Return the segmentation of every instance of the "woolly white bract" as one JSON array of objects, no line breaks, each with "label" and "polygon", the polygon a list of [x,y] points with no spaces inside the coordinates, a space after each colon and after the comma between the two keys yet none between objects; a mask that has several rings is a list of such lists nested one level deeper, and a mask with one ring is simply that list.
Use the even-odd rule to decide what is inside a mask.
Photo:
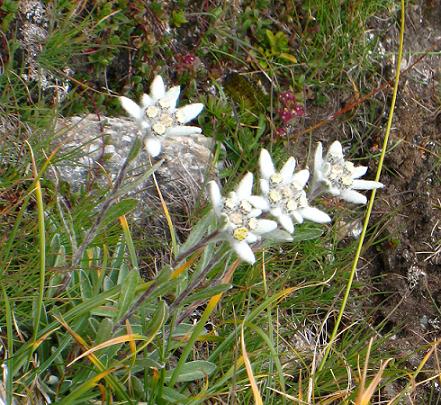
[{"label": "woolly white bract", "polygon": [[160,136],[182,136],[202,133],[199,127],[183,125],[197,117],[202,110],[204,106],[200,103],[189,104],[179,108],[176,107],[180,92],[180,86],[175,86],[166,91],[162,77],[158,75],[152,82],[149,95],[143,94],[140,105],[125,96],[119,97],[122,106],[130,116],[134,118],[140,129],[148,134],[145,140],[145,147],[149,154],[154,157],[160,154],[161,150]]},{"label": "woolly white bract", "polygon": [[367,167],[361,166],[356,166],[351,162],[345,160],[340,142],[336,141],[331,144],[327,153],[323,159],[323,145],[319,142],[315,153],[314,164],[314,172],[313,183],[315,188],[321,183],[325,185],[327,191],[333,195],[338,196],[343,200],[357,204],[364,204],[368,201],[365,196],[354,190],[368,190],[380,188],[384,186],[381,182],[363,180],[358,180],[367,172]]},{"label": "woolly white bract", "polygon": [[223,225],[221,229],[222,237],[228,241],[239,257],[241,259],[251,264],[255,263],[255,257],[250,245],[261,239],[261,235],[275,230],[277,226],[277,222],[266,219],[258,219],[264,209],[267,205],[266,201],[261,197],[252,195],[253,179],[252,173],[247,173],[240,182],[235,191],[229,193],[228,198],[223,198],[219,187],[215,181],[209,182],[209,188],[210,196],[215,214],[222,220]]},{"label": "woolly white bract", "polygon": [[319,223],[327,223],[332,220],[327,214],[320,210],[309,206],[308,200],[304,188],[309,178],[309,170],[301,170],[294,174],[296,163],[294,158],[290,157],[283,166],[279,173],[276,171],[271,157],[266,149],[262,149],[259,161],[261,176],[260,184],[262,193],[268,202],[268,210],[278,221],[283,228],[291,234],[294,230],[294,223],[302,223],[304,219],[310,220]]}]

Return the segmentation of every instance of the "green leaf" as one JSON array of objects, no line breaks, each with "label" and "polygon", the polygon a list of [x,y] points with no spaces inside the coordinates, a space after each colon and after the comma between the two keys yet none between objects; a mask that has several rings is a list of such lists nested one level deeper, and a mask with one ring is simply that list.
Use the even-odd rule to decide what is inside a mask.
[{"label": "green leaf", "polygon": [[103,282],[103,290],[106,291],[107,291],[111,289],[115,286],[114,282],[107,276],[105,276]]},{"label": "green leaf", "polygon": [[118,272],[117,285],[120,285],[124,283],[130,271],[128,267],[125,263],[122,263],[120,267]]},{"label": "green leaf", "polygon": [[93,295],[93,288],[89,278],[87,274],[84,270],[80,270],[79,273],[80,287],[81,295],[84,301],[85,300],[90,299]]},{"label": "green leaf", "polygon": [[288,232],[282,229],[274,229],[276,230],[270,232],[265,235],[265,239],[270,241],[281,242],[290,242],[293,240],[292,235]]},{"label": "green leaf", "polygon": [[[215,364],[208,361],[197,360],[186,363],[182,366],[181,371],[179,375],[176,380],[176,382],[189,382],[204,378],[208,376],[214,372],[216,368]],[[167,370],[165,380],[170,381],[172,375],[175,369]]]},{"label": "green leaf", "polygon": [[186,336],[190,336],[193,330],[194,330],[194,324],[185,323],[181,323],[177,325],[176,325],[172,332],[172,336],[173,338]]},{"label": "green leaf", "polygon": [[155,359],[149,358],[151,357],[145,358],[137,357],[133,365],[131,365],[130,370],[132,373],[136,373],[141,371],[145,371],[151,369],[151,368],[155,368],[159,370],[165,367],[161,364]]},{"label": "green leaf", "polygon": [[149,338],[155,336],[158,332],[159,330],[162,326],[164,322],[168,317],[168,308],[165,302],[161,300],[160,302],[159,300],[158,308],[154,314],[151,320],[147,326],[145,335],[149,337]]},{"label": "green leaf", "polygon": [[265,32],[266,35],[270,46],[271,50],[275,50],[277,45],[276,44],[276,39],[274,35],[270,30],[266,29]]},{"label": "green leaf", "polygon": [[213,296],[224,292],[230,289],[233,286],[230,284],[220,284],[218,285],[213,287],[209,287],[195,293],[186,298],[182,303],[182,305],[184,305],[192,303],[198,301],[205,300],[212,297]]},{"label": "green leaf", "polygon": [[125,215],[135,208],[138,202],[136,199],[130,198],[121,201],[117,203],[110,207],[100,227],[105,227],[111,223],[117,220],[120,216]]},{"label": "green leaf", "polygon": [[285,51],[288,50],[288,42],[289,42],[287,34],[284,33],[284,32],[278,31],[275,36],[276,44],[276,51],[280,53]]},{"label": "green leaf", "polygon": [[223,12],[224,12],[223,8],[220,6],[218,6],[211,10],[211,12],[215,20],[216,20],[221,17]]},{"label": "green leaf", "polygon": [[200,219],[193,227],[185,242],[181,245],[179,249],[179,253],[185,252],[197,244],[203,237],[203,236],[207,234],[214,225],[215,217],[211,209],[207,214]]},{"label": "green leaf", "polygon": [[163,161],[164,160],[162,160],[153,165],[153,166],[137,177],[131,179],[129,183],[122,186],[113,197],[115,199],[126,195],[131,191],[135,189],[139,186],[146,182],[149,177],[162,165]]},{"label": "green leaf", "polygon": [[[56,254],[55,257],[50,259],[48,265],[48,267],[55,267],[53,268],[61,267],[65,267],[67,264],[65,247],[62,245],[60,245]],[[49,280],[47,291],[47,296],[52,298],[56,292],[60,283],[61,283],[64,277],[64,274],[60,274],[55,272]],[[51,243],[54,242],[55,236]],[[49,264],[51,262],[53,263]],[[59,235],[54,235],[57,236]]]},{"label": "green leaf", "polygon": [[130,377],[130,383],[129,383],[133,388],[136,397],[141,398],[145,395],[145,387],[141,380],[132,374]]},{"label": "green leaf", "polygon": [[185,16],[185,13],[182,11],[172,11],[171,20],[171,25],[179,28],[182,25],[188,23],[188,21]]},{"label": "green leaf", "polygon": [[168,387],[162,387],[162,399],[166,401],[166,403],[176,403],[180,404],[184,403],[188,400],[188,396],[182,394],[176,390],[172,388]]},{"label": "green leaf", "polygon": [[135,270],[131,270],[126,278],[123,283],[121,289],[121,293],[119,299],[117,318],[115,318],[119,320],[122,316],[126,314],[126,313],[132,305],[134,300],[135,295],[137,286],[140,281],[139,273]]},{"label": "green leaf", "polygon": [[256,132],[255,143],[256,144],[264,133],[265,133],[266,127],[266,118],[265,114],[259,114],[258,128]]},{"label": "green leaf", "polygon": [[297,64],[298,62],[295,56],[286,52],[281,52],[279,56],[279,57],[288,61],[294,64]]},{"label": "green leaf", "polygon": [[293,241],[296,242],[310,240],[319,238],[324,232],[323,228],[314,227],[309,228],[305,227],[296,227],[294,232],[292,236],[293,237]]},{"label": "green leaf", "polygon": [[112,269],[120,267],[122,262],[123,262],[125,249],[125,244],[124,237],[125,236],[121,235],[115,247],[115,251],[112,257],[111,266]]},{"label": "green leaf", "polygon": [[[59,233],[55,234],[51,240],[49,249],[50,255],[48,255],[47,260],[47,266],[50,267],[55,267],[55,263],[59,251],[62,246],[60,242],[60,238]],[[55,255],[54,252],[58,252]]]},{"label": "green leaf", "polygon": [[113,326],[113,322],[109,319],[108,318],[104,318],[99,324],[95,339],[95,345],[97,345],[108,340],[111,335],[112,330]]},{"label": "green leaf", "polygon": [[138,138],[140,137],[136,137],[132,145],[128,155],[127,159],[129,162],[134,160],[136,158],[140,151],[142,146],[142,141]]}]

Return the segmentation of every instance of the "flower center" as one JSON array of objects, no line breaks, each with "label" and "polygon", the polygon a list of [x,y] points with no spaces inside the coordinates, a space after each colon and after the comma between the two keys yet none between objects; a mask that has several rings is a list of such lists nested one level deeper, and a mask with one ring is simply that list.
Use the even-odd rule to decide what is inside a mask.
[{"label": "flower center", "polygon": [[230,198],[226,198],[224,202],[225,207],[229,209],[230,210],[234,209],[236,207],[236,203]]},{"label": "flower center", "polygon": [[281,190],[282,197],[287,199],[292,198],[294,194],[290,187],[288,186],[284,187]]},{"label": "flower center", "polygon": [[150,118],[154,118],[157,117],[160,112],[160,109],[158,107],[154,106],[149,106],[146,111],[146,115]]},{"label": "flower center", "polygon": [[281,177],[278,172],[271,177],[270,189],[268,193],[268,200],[272,208],[280,208],[284,211],[290,214],[301,208],[308,207],[308,203],[306,194],[302,187],[294,182],[288,185],[282,185],[281,182],[277,182]]},{"label": "flower center", "polygon": [[281,174],[279,173],[274,173],[270,178],[270,179],[273,184],[279,184],[281,183],[283,179]]},{"label": "flower center", "polygon": [[281,194],[278,190],[274,189],[273,189],[269,192],[268,197],[269,199],[272,204],[276,204],[282,199],[282,195]]},{"label": "flower center", "polygon": [[352,162],[346,162],[343,160],[335,161],[337,160],[330,159],[329,163],[329,167],[324,171],[327,179],[328,179],[332,186],[341,190],[344,189],[350,189],[353,183],[353,174],[354,166]]},{"label": "flower center", "polygon": [[249,231],[247,228],[243,227],[238,227],[240,228],[236,228],[233,232],[233,238],[239,241],[242,241],[248,237]]},{"label": "flower center", "polygon": [[160,122],[156,122],[158,123],[153,124],[152,128],[154,132],[159,135],[163,135],[166,131],[166,127]]},{"label": "flower center", "polygon": [[234,195],[224,199],[224,214],[226,215],[230,231],[234,239],[241,241],[247,238],[250,232],[257,228],[258,224],[258,220],[255,218],[250,216],[254,208],[250,202],[247,199],[239,200]]},{"label": "flower center", "polygon": [[176,114],[170,111],[170,109],[167,105],[167,102],[160,100],[156,105],[150,106],[146,109],[145,113],[151,124],[151,128],[156,135],[164,135],[168,129],[176,125],[177,121]]},{"label": "flower center", "polygon": [[286,200],[286,205],[285,203],[286,210],[290,213],[291,213],[299,209],[307,207],[308,205],[306,194],[303,190],[298,190],[292,197],[292,198]]},{"label": "flower center", "polygon": [[238,212],[232,212],[234,213],[230,214],[229,218],[232,223],[236,225],[241,225],[243,222],[243,216]]},{"label": "flower center", "polygon": [[257,228],[258,222],[255,218],[250,218],[248,222],[248,228],[251,230],[255,230]]},{"label": "flower center", "polygon": [[252,208],[251,204],[247,201],[246,200],[242,200],[240,204],[241,211],[246,214],[249,214],[247,213],[251,212]]}]

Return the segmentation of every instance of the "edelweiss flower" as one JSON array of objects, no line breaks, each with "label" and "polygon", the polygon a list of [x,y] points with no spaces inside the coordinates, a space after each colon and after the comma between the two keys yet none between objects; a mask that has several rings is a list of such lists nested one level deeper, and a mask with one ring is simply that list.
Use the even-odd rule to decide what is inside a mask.
[{"label": "edelweiss flower", "polygon": [[319,223],[326,223],[331,221],[331,218],[325,213],[316,208],[310,207],[304,189],[309,177],[309,170],[302,170],[294,174],[294,171],[296,163],[294,158],[290,157],[284,165],[280,172],[276,172],[270,155],[266,149],[262,149],[259,160],[261,176],[260,184],[262,192],[269,204],[269,211],[278,221],[283,228],[291,233],[294,231],[294,223],[301,223],[306,219]]},{"label": "edelweiss flower", "polygon": [[162,77],[158,75],[152,82],[150,90],[150,95],[144,94],[140,105],[126,97],[122,96],[120,99],[122,106],[136,121],[141,130],[150,132],[145,141],[146,150],[154,157],[160,154],[161,149],[160,136],[181,136],[201,133],[201,129],[197,127],[183,125],[194,119],[203,110],[203,104],[199,103],[190,104],[176,109],[177,102],[180,92],[180,86],[175,86],[166,91]]},{"label": "edelweiss flower", "polygon": [[220,190],[216,182],[213,181],[209,182],[209,188],[212,204],[216,215],[224,221],[223,227],[221,231],[241,259],[251,264],[255,263],[255,257],[253,252],[249,245],[261,239],[261,235],[272,231],[276,229],[277,223],[271,220],[263,219],[257,219],[266,205],[266,201],[261,197],[252,195],[253,177],[252,173],[247,173],[237,187],[235,191],[229,193],[228,198],[222,198]]},{"label": "edelweiss flower", "polygon": [[353,163],[345,160],[343,154],[342,147],[339,141],[335,141],[331,145],[324,159],[323,154],[322,145],[319,141],[315,154],[314,163],[314,177],[313,182],[314,186],[320,183],[324,183],[327,189],[332,195],[337,196],[349,202],[360,204],[364,204],[368,201],[365,196],[354,190],[368,190],[385,187],[382,183],[374,181],[362,180],[357,180],[366,173],[368,167],[360,166],[355,167]]}]

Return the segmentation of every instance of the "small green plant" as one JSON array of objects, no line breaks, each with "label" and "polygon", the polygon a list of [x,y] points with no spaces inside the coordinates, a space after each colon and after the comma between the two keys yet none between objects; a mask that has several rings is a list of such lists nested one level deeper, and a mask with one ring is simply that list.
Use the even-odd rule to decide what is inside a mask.
[{"label": "small green plant", "polygon": [[294,55],[290,53],[290,48],[288,43],[289,39],[286,33],[279,31],[275,34],[271,31],[267,29],[265,32],[267,40],[270,48],[266,50],[262,48],[259,48],[260,52],[268,59],[274,58],[295,64],[297,63],[297,59]]}]

